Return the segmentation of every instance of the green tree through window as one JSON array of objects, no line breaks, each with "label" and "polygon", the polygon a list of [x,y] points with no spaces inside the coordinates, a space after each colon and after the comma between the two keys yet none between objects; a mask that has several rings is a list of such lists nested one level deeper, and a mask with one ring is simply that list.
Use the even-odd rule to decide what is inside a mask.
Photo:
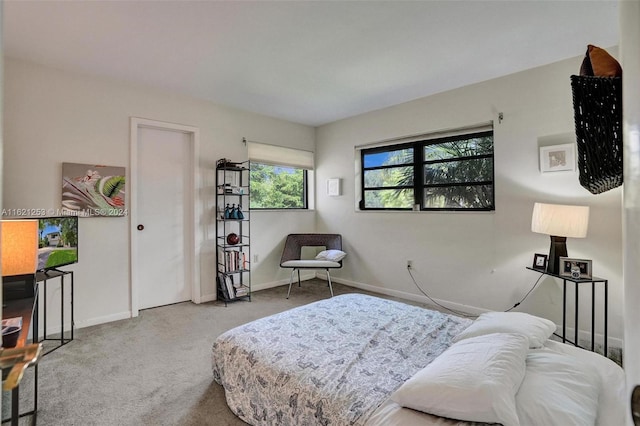
[{"label": "green tree through window", "polygon": [[494,187],[493,132],[483,132],[439,139],[419,141],[407,144],[362,150],[363,199],[360,204],[361,209],[366,210],[394,209],[405,210],[412,209],[415,204],[422,210],[494,210]]},{"label": "green tree through window", "polygon": [[255,162],[251,162],[250,171],[250,209],[307,209],[306,170],[291,167],[268,165]]}]

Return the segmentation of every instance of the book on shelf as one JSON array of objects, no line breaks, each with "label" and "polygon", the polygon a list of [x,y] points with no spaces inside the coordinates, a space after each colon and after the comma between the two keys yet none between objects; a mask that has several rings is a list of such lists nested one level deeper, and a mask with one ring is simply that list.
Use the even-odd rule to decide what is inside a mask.
[{"label": "book on shelf", "polygon": [[223,299],[230,299],[228,291],[225,283],[224,274],[222,273],[218,273],[217,278],[216,277],[219,291]]},{"label": "book on shelf", "polygon": [[246,268],[247,264],[246,254],[238,250],[232,250],[230,251],[226,251],[223,253],[224,259],[224,266],[226,271],[238,271]]},{"label": "book on shelf", "polygon": [[241,286],[235,289],[236,298],[237,297],[247,296],[249,293],[249,288],[245,286]]},{"label": "book on shelf", "polygon": [[223,298],[227,300],[231,300],[236,298],[236,289],[235,289],[232,276],[222,272],[218,273],[217,281],[220,292]]},{"label": "book on shelf", "polygon": [[233,283],[233,277],[230,275],[224,274],[225,285],[227,289],[227,291],[229,295],[229,299],[233,299],[237,296],[236,295],[235,289]]}]

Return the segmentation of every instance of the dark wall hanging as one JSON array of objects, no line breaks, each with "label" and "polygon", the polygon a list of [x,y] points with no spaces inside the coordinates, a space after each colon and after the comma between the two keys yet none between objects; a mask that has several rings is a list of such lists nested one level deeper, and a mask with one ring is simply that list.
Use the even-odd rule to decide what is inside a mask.
[{"label": "dark wall hanging", "polygon": [[622,71],[617,61],[601,49],[590,44],[581,68],[581,73],[591,75],[571,75],[578,160],[579,180],[582,186],[595,195],[622,185],[623,181],[622,107]]}]

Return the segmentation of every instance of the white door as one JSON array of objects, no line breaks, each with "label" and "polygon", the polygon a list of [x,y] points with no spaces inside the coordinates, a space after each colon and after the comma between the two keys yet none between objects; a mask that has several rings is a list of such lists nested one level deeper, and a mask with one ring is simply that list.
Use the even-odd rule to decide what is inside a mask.
[{"label": "white door", "polygon": [[135,233],[132,237],[137,239],[136,266],[139,302],[138,307],[142,309],[190,300],[192,295],[185,262],[185,255],[188,251],[186,233],[188,227],[190,179],[189,180],[191,135],[185,132],[156,128],[138,127],[137,148],[137,187],[133,189],[137,198],[137,221]]}]

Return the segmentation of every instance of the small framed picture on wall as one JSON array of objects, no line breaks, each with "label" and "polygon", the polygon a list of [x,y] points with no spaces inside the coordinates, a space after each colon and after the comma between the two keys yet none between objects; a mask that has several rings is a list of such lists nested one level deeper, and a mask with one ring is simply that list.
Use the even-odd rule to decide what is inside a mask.
[{"label": "small framed picture on wall", "polygon": [[538,270],[544,270],[546,269],[547,261],[548,256],[544,254],[540,254],[536,253],[537,254],[534,254],[533,264],[532,268]]},{"label": "small framed picture on wall", "polygon": [[563,144],[559,145],[540,147],[540,169],[541,173],[546,173],[562,171],[575,171],[576,165],[575,144]]}]

